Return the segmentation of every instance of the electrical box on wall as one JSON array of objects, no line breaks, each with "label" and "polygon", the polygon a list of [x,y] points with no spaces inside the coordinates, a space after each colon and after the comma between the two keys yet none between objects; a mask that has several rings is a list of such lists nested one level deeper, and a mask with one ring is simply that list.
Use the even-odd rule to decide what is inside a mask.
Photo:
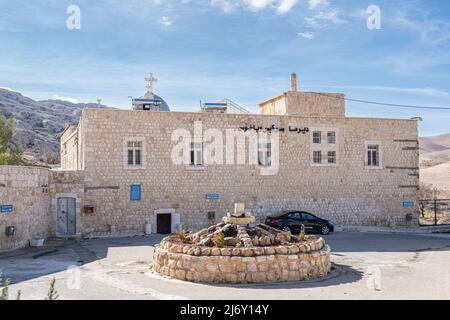
[{"label": "electrical box on wall", "polygon": [[215,218],[215,212],[213,211],[209,212],[208,213],[208,219],[210,220],[214,220]]},{"label": "electrical box on wall", "polygon": [[13,226],[7,226],[5,232],[6,236],[10,237],[15,235],[16,228]]}]

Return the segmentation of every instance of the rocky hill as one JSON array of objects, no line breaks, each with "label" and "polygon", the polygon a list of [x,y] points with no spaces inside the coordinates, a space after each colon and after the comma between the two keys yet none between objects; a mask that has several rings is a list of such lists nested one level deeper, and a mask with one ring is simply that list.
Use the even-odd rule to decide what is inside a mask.
[{"label": "rocky hill", "polygon": [[[16,121],[16,132],[14,136],[14,142],[22,145],[25,151],[25,158],[28,164],[43,165],[54,165],[59,163],[59,136],[67,125],[71,124],[74,125],[78,123],[83,107],[95,108],[100,107],[95,103],[80,103],[76,104],[65,101],[55,100],[36,101],[24,96],[20,93],[5,89],[0,89],[0,109],[6,118],[14,117]],[[101,105],[100,108],[107,108],[107,106]]]},{"label": "rocky hill", "polygon": [[420,138],[420,147],[421,163],[421,167],[431,167],[450,162],[450,134],[436,136]]},{"label": "rocky hill", "polygon": [[439,197],[444,198],[450,197],[450,134],[431,137],[425,137],[420,139],[420,177],[421,183],[438,189],[439,193]]}]

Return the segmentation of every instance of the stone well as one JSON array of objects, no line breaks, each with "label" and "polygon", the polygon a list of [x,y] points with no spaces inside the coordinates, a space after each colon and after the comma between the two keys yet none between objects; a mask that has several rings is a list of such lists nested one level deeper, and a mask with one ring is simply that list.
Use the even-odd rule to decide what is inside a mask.
[{"label": "stone well", "polygon": [[[225,218],[223,223],[211,227],[190,235],[180,235],[167,237],[156,247],[153,259],[153,270],[163,275],[182,280],[209,283],[225,283],[236,284],[299,281],[325,277],[331,270],[330,249],[323,239],[314,236],[296,237],[265,225],[239,224],[234,216],[231,220]],[[248,216],[243,217],[244,224],[249,222]],[[225,223],[231,221],[235,223]]]}]

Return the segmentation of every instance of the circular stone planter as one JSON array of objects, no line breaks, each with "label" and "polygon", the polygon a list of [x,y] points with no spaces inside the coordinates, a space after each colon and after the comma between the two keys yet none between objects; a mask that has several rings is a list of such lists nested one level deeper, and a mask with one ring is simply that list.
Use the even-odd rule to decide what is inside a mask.
[{"label": "circular stone planter", "polygon": [[306,241],[283,245],[244,247],[240,248],[226,247],[221,248],[201,246],[194,244],[182,244],[176,235],[165,238],[156,248],[153,258],[153,270],[163,275],[182,280],[207,283],[224,283],[235,284],[281,282],[307,280],[326,277],[331,270],[330,249],[323,238],[308,236]]}]

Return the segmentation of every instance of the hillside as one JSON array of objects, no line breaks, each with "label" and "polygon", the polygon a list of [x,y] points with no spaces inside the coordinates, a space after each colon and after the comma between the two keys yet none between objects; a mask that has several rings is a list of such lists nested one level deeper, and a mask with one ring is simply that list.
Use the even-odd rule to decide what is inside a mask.
[{"label": "hillside", "polygon": [[450,161],[450,134],[446,134],[437,136],[420,138],[420,158],[421,167],[430,167],[438,165],[443,164]]},{"label": "hillside", "polygon": [[[24,96],[20,93],[0,88],[0,109],[6,118],[14,117],[16,121],[16,132],[14,136],[14,142],[22,145],[25,151],[25,158],[28,164],[48,164],[53,165],[59,163],[59,136],[66,126],[70,124],[74,125],[78,123],[82,109],[87,107],[94,108],[98,107],[96,103],[82,103],[74,104],[66,101],[54,100],[36,101]],[[101,104],[100,108],[108,108]]]},{"label": "hillside", "polygon": [[444,135],[420,138],[420,177],[421,183],[435,187],[440,191],[440,197],[450,197],[450,134],[446,134]]}]

